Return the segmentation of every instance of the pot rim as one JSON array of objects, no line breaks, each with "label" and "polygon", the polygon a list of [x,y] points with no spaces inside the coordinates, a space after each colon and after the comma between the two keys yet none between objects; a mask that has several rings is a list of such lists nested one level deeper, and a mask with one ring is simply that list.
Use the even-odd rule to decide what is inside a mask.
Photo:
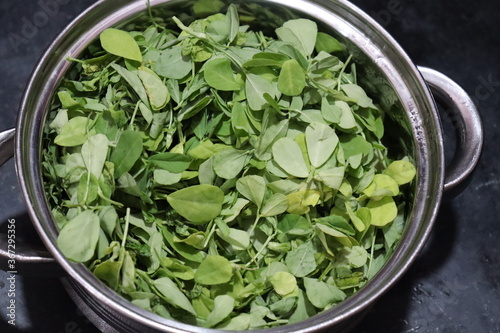
[{"label": "pot rim", "polygon": [[[444,159],[442,134],[435,104],[425,82],[416,67],[401,47],[376,21],[347,0],[327,1],[294,0],[291,4],[288,0],[256,0],[303,11],[306,7],[308,15],[315,11],[315,17],[355,44],[375,62],[387,77],[405,108],[412,130],[418,174],[417,184],[415,188],[414,205],[398,247],[382,269],[358,292],[333,308],[301,322],[263,330],[267,332],[289,332],[292,328],[302,332],[311,332],[329,327],[352,317],[369,306],[393,285],[407,270],[423,247],[430,233],[442,195],[444,176]],[[56,231],[44,194],[40,169],[40,143],[46,110],[54,90],[68,65],[62,60],[55,62],[54,57],[62,59],[61,50],[71,49],[75,55],[85,48],[87,43],[68,41],[68,36],[87,19],[98,15],[102,8],[107,9],[111,0],[100,0],[86,10],[64,29],[48,48],[37,65],[24,92],[18,119],[15,143],[15,157],[21,189],[34,225],[46,247],[68,274],[105,307],[109,308],[148,327],[162,331],[179,332],[219,332],[166,319],[135,306],[100,282],[83,264],[76,264],[68,261],[57,248],[53,235]],[[87,33],[86,40],[90,41],[90,36],[96,37],[95,32],[103,30],[129,16],[130,11],[145,10],[144,1],[121,0],[115,2],[116,10],[112,16],[89,28],[93,33]],[[350,21],[329,22],[332,17],[339,18],[339,14],[330,12],[333,7],[351,14]],[[39,88],[40,79],[49,73],[49,85]],[[150,2],[152,6],[176,1],[157,0]],[[414,84],[413,90],[407,87]],[[389,53],[395,59],[389,59]]]}]

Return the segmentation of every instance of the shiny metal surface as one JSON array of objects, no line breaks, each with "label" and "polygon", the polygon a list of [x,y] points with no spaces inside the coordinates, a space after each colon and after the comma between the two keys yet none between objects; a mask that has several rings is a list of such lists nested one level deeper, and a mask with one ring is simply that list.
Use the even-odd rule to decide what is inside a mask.
[{"label": "shiny metal surface", "polygon": [[453,196],[459,194],[467,184],[480,158],[484,139],[482,125],[479,112],[467,92],[452,80],[441,73],[431,69],[423,67],[418,67],[436,99],[445,104],[449,111],[449,115],[456,131],[457,147],[453,160],[447,168],[445,175],[444,190],[447,195]]},{"label": "shiny metal surface", "polygon": [[10,129],[8,130],[0,133],[0,166],[1,166],[8,160],[12,157],[14,156],[14,145],[15,129]]},{"label": "shiny metal surface", "polygon": [[[315,332],[328,329],[335,329],[340,332],[347,331],[361,314],[369,308],[380,295],[393,285],[406,270],[422,248],[429,234],[441,200],[444,182],[443,140],[436,107],[425,82],[415,66],[397,43],[372,19],[347,1],[310,0],[255,0],[262,5],[281,6],[318,20],[324,29],[335,34],[346,43],[366,70],[362,73],[367,90],[385,97],[378,102],[390,112],[390,118],[400,128],[401,148],[416,161],[418,172],[412,205],[404,235],[397,250],[377,276],[355,295],[334,308],[300,323],[264,330],[268,332]],[[102,284],[82,265],[69,262],[56,247],[57,231],[46,202],[41,180],[41,137],[48,106],[54,91],[70,64],[64,58],[69,55],[75,57],[106,28],[131,19],[146,9],[146,1],[116,0],[104,0],[98,2],[69,25],[53,43],[39,62],[24,94],[17,127],[15,152],[19,178],[23,194],[27,201],[31,218],[46,247],[75,283],[67,288],[85,304],[91,319],[97,325],[101,325],[104,319],[108,326],[122,331],[122,324],[141,332],[218,332],[168,320],[134,306]],[[151,0],[151,6],[167,6],[174,14],[178,5],[187,2],[172,0]]]},{"label": "shiny metal surface", "polygon": [[[63,272],[60,266],[46,249],[39,249],[35,248],[30,244],[17,241],[15,248],[15,253],[16,271],[22,272],[22,276],[37,276],[37,277],[62,275]],[[0,246],[0,269],[6,271],[10,271],[8,264],[11,253],[9,253],[7,246]],[[0,244],[8,244],[8,237],[4,234],[0,234]]]}]

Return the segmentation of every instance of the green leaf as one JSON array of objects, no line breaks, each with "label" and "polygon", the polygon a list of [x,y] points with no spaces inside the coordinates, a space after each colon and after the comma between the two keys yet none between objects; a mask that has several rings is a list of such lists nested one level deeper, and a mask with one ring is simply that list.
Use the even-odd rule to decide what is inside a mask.
[{"label": "green leaf", "polygon": [[388,196],[378,200],[370,200],[366,206],[366,207],[370,209],[371,217],[371,225],[382,227],[392,222],[397,216],[397,207],[392,197]]},{"label": "green leaf", "polygon": [[249,107],[253,110],[261,110],[268,104],[264,96],[265,93],[269,94],[271,97],[275,98],[277,94],[277,86],[272,83],[266,79],[258,75],[249,73],[246,78],[245,88],[247,100]]},{"label": "green leaf", "polygon": [[345,167],[334,167],[336,168],[324,169],[318,169],[316,173],[314,178],[322,182],[326,185],[332,189],[336,190],[340,189],[340,187],[344,178],[345,172]]},{"label": "green leaf", "polygon": [[49,127],[51,129],[55,130],[58,135],[61,131],[62,127],[68,122],[68,110],[64,109],[60,109],[54,119],[50,122]]},{"label": "green leaf", "polygon": [[273,144],[279,139],[285,137],[289,127],[289,119],[285,119],[278,122],[270,124],[266,130],[262,132],[257,143],[255,147],[255,156],[262,160],[269,160],[272,156],[271,152]]},{"label": "green leaf", "polygon": [[243,313],[223,323],[216,328],[220,330],[235,331],[244,331],[250,329],[250,328],[252,317],[251,315],[244,313]]},{"label": "green leaf", "polygon": [[200,165],[199,170],[199,174],[198,176],[200,184],[206,184],[213,185],[217,176],[216,175],[213,169],[213,157],[211,157],[208,159]]},{"label": "green leaf", "polygon": [[220,188],[210,185],[203,184],[184,188],[166,196],[169,203],[176,212],[194,224],[203,224],[210,221],[219,215],[222,209],[222,205],[224,198],[224,193]]},{"label": "green leaf", "polygon": [[96,179],[100,178],[103,169],[108,153],[108,146],[109,142],[107,137],[102,134],[96,134],[88,139],[82,146],[81,151],[82,157],[84,162],[87,169]]},{"label": "green leaf", "polygon": [[161,230],[163,236],[167,242],[170,247],[182,257],[190,261],[198,263],[202,262],[204,258],[204,252],[203,252],[188,245],[183,243],[179,243],[174,241],[174,235],[166,227],[162,227]]},{"label": "green leaf", "polygon": [[384,174],[376,174],[374,177],[372,182],[363,192],[365,195],[373,199],[378,200],[386,196],[395,196],[399,194],[399,190],[398,183],[391,177]]},{"label": "green leaf", "polygon": [[86,141],[89,135],[88,131],[88,127],[90,123],[89,119],[81,116],[76,117],[72,118],[61,128],[61,132],[58,134],[54,140],[54,143],[60,146],[68,147],[72,147],[76,146],[81,145]]},{"label": "green leaf", "polygon": [[389,224],[382,229],[384,234],[384,239],[388,249],[393,248],[393,247],[401,237],[404,229],[405,223],[405,218],[402,212],[401,208],[397,216],[393,223]]},{"label": "green leaf", "polygon": [[97,200],[99,186],[97,178],[93,174],[86,172],[81,176],[78,187],[77,196],[78,202],[82,205],[91,204],[96,198]]},{"label": "green leaf", "polygon": [[294,276],[299,277],[304,277],[308,275],[316,270],[317,266],[314,255],[316,251],[314,249],[312,244],[308,242],[303,244],[297,248],[289,252],[286,257],[285,262],[290,271]]},{"label": "green leaf", "polygon": [[134,261],[131,256],[129,251],[124,251],[123,265],[121,271],[121,292],[128,293],[136,291],[135,280],[135,276],[136,274]]},{"label": "green leaf", "polygon": [[274,143],[272,150],[273,155],[274,159],[278,164],[281,168],[291,175],[297,177],[303,178],[307,178],[309,174],[309,171],[303,158],[302,153],[298,144],[293,140],[287,137],[280,139]]},{"label": "green leaf", "polygon": [[337,146],[339,140],[334,130],[330,126],[320,123],[313,123],[306,127],[306,141],[308,154],[310,163],[315,167],[319,167],[327,161],[333,153]]},{"label": "green leaf", "polygon": [[351,129],[356,127],[357,123],[355,119],[352,111],[350,107],[346,102],[342,101],[335,101],[335,107],[337,107],[342,112],[340,120],[338,125],[340,128],[347,129]]},{"label": "green leaf", "polygon": [[213,144],[211,141],[207,140],[208,141],[204,141],[197,146],[193,148],[188,151],[188,155],[194,158],[204,160],[209,158],[217,153],[221,151],[226,150],[231,148],[232,147],[227,145],[221,144]]},{"label": "green leaf", "polygon": [[352,223],[359,232],[361,232],[365,230],[365,224],[361,218],[359,218],[352,208],[348,201],[345,202],[345,207],[349,217],[350,217]]},{"label": "green leaf", "polygon": [[286,195],[279,193],[275,193],[267,200],[260,212],[261,216],[267,217],[276,216],[283,213],[287,210],[288,206],[288,200],[286,196]]},{"label": "green leaf", "polygon": [[280,39],[291,44],[301,52],[301,54],[307,57],[311,55],[315,47],[318,30],[317,26],[315,22],[307,19],[293,19],[295,20],[290,20],[284,23],[282,27],[276,29],[276,33]]},{"label": "green leaf", "polygon": [[207,95],[203,95],[198,98],[186,104],[181,110],[178,114],[177,117],[178,121],[182,121],[190,118],[196,115],[207,107],[212,101],[212,96]]},{"label": "green leaf", "polygon": [[85,262],[89,260],[94,256],[99,236],[100,226],[99,217],[94,212],[86,210],[77,215],[66,224],[60,232],[57,241],[57,245],[67,259],[77,262]]},{"label": "green leaf", "polygon": [[204,232],[199,231],[199,232],[194,233],[189,235],[187,238],[181,239],[177,237],[174,238],[174,242],[184,243],[189,245],[193,247],[194,248],[202,250],[206,247],[205,242],[205,238],[206,236]]},{"label": "green leaf", "polygon": [[234,4],[230,4],[227,11],[226,17],[226,21],[230,22],[229,23],[229,28],[228,43],[232,43],[238,35],[240,24],[239,16],[237,6]]},{"label": "green leaf", "polygon": [[212,17],[220,17],[225,19],[223,20],[215,19],[210,21],[206,27],[205,31],[210,38],[218,43],[222,43],[228,40],[229,36],[230,28],[230,23],[228,19],[220,14],[217,14]]},{"label": "green leaf", "polygon": [[248,118],[246,114],[246,108],[240,102],[235,102],[232,109],[231,118],[231,123],[233,131],[235,134],[239,145],[241,145],[247,140],[249,136],[253,131]]},{"label": "green leaf", "polygon": [[224,257],[217,255],[208,255],[202,262],[196,271],[195,276],[195,281],[200,284],[205,285],[216,285],[226,283],[230,281],[233,275],[233,269],[231,263]]},{"label": "green leaf", "polygon": [[246,176],[238,179],[236,183],[236,188],[238,192],[248,199],[260,208],[262,205],[266,190],[266,183],[263,177],[255,175],[249,175],[251,176]]},{"label": "green leaf", "polygon": [[229,148],[221,151],[214,155],[213,166],[215,173],[220,177],[226,179],[231,179],[236,177],[243,169],[248,163],[250,159],[250,157],[246,151]]},{"label": "green leaf", "polygon": [[402,185],[406,184],[412,181],[416,174],[416,170],[413,164],[407,161],[401,160],[393,162],[388,166],[384,172],[385,175],[389,176],[397,182],[397,184]]},{"label": "green leaf", "polygon": [[293,193],[288,194],[287,197],[288,203],[288,207],[287,211],[292,214],[298,214],[300,215],[308,213],[310,211],[310,207],[318,204],[322,192],[315,190],[306,190],[304,191],[300,191]]},{"label": "green leaf", "polygon": [[269,279],[276,293],[283,297],[298,292],[298,288],[297,281],[294,275],[287,272],[277,272]]},{"label": "green leaf", "polygon": [[310,278],[304,278],[304,285],[307,296],[309,300],[315,307],[320,309],[324,309],[328,306],[335,304],[342,301],[346,298],[346,294],[336,286]]},{"label": "green leaf", "polygon": [[154,171],[153,177],[155,181],[156,182],[161,185],[172,185],[177,183],[181,180],[182,176],[182,173],[173,173],[167,170],[159,169],[158,169]]},{"label": "green leaf", "polygon": [[369,98],[363,88],[355,84],[343,84],[342,86],[341,84],[341,89],[345,92],[347,96],[355,101],[359,106],[367,108],[375,108],[375,107],[371,98]]},{"label": "green leaf", "polygon": [[142,56],[141,52],[137,43],[130,33],[125,31],[113,28],[109,28],[100,33],[100,39],[102,47],[108,52],[114,55],[137,61],[142,63]]},{"label": "green leaf", "polygon": [[328,122],[338,124],[341,120],[342,115],[342,111],[337,105],[336,107],[335,103],[330,103],[327,98],[323,98],[321,104],[321,114],[324,119]]},{"label": "green leaf", "polygon": [[306,76],[304,71],[297,61],[295,59],[291,59],[284,62],[282,66],[278,80],[278,88],[284,95],[291,96],[297,96],[301,94],[306,85]]},{"label": "green leaf", "polygon": [[323,32],[319,32],[317,36],[315,47],[315,48],[318,53],[322,51],[329,53],[341,52],[345,50],[345,47],[335,38]]},{"label": "green leaf", "polygon": [[141,133],[130,130],[124,130],[120,135],[118,142],[116,146],[111,154],[110,160],[114,165],[115,169],[114,173],[114,177],[117,179],[121,177],[124,173],[128,172],[137,161],[140,157],[143,151],[143,143]]},{"label": "green leaf", "polygon": [[354,246],[351,248],[344,248],[343,253],[344,256],[348,261],[351,266],[355,268],[359,268],[364,266],[367,263],[369,255],[365,249],[363,247],[359,246]]},{"label": "green leaf", "polygon": [[272,182],[268,184],[268,186],[273,192],[278,193],[289,194],[293,192],[297,192],[300,188],[301,180],[294,179],[281,179]]},{"label": "green leaf", "polygon": [[249,234],[245,231],[233,228],[227,228],[229,229],[229,233],[225,236],[223,232],[217,231],[218,236],[225,241],[233,246],[234,250],[238,251],[242,251],[246,249],[250,246],[250,238]]},{"label": "green leaf", "polygon": [[292,235],[306,235],[311,233],[312,227],[311,223],[304,217],[299,215],[291,214],[287,214],[278,224],[278,228],[281,232],[286,233]]},{"label": "green leaf", "polygon": [[152,156],[147,160],[151,163],[162,169],[166,170],[172,173],[180,173],[184,172],[188,168],[192,161],[192,158],[186,155],[182,154],[166,152],[164,153],[160,153]]},{"label": "green leaf", "polygon": [[191,71],[193,67],[192,62],[189,57],[182,54],[182,47],[172,47],[161,52],[160,56],[158,60],[154,66],[154,71],[159,75],[163,77],[179,80],[187,76]]},{"label": "green leaf", "polygon": [[213,327],[221,322],[229,316],[233,311],[235,304],[235,300],[231,296],[225,295],[220,295],[214,298],[214,306],[212,312],[208,316],[205,325],[207,328]]},{"label": "green leaf", "polygon": [[111,114],[111,112],[106,111],[102,113],[102,116],[97,119],[95,126],[96,133],[106,135],[109,141],[115,141],[117,136],[118,131],[118,127],[116,122],[113,118]]},{"label": "green leaf", "polygon": [[307,319],[315,315],[316,311],[313,306],[305,296],[305,293],[301,290],[299,290],[299,292],[296,309],[289,319],[289,324],[291,324],[299,322]]},{"label": "green leaf", "polygon": [[326,225],[335,229],[345,234],[352,236],[354,236],[356,232],[354,229],[348,222],[345,218],[339,215],[330,215],[323,217],[317,218],[313,221]]},{"label": "green leaf", "polygon": [[372,145],[364,138],[360,135],[344,135],[340,143],[344,152],[344,156],[346,159],[353,156],[360,154],[364,154],[365,155],[372,151]]},{"label": "green leaf", "polygon": [[120,280],[120,272],[123,262],[121,261],[107,260],[97,265],[93,271],[93,274],[99,279],[106,282],[113,290],[117,290],[119,286]]},{"label": "green leaf", "polygon": [[259,67],[276,67],[281,68],[286,61],[291,58],[284,54],[269,52],[261,52],[254,55],[251,60],[249,60],[242,65],[246,68]]},{"label": "green leaf", "polygon": [[118,220],[118,215],[115,208],[112,206],[107,206],[102,209],[99,213],[100,223],[101,229],[105,232],[108,237],[112,237],[111,236],[117,224]]},{"label": "green leaf", "polygon": [[170,98],[170,94],[167,87],[155,73],[149,70],[143,69],[139,69],[137,72],[138,77],[139,77],[143,84],[151,106],[153,110],[160,110],[169,102]]},{"label": "green leaf", "polygon": [[149,100],[148,95],[141,80],[140,79],[136,71],[130,71],[127,69],[122,67],[116,63],[112,63],[111,66],[130,86],[134,90],[141,101],[147,106],[149,106]]},{"label": "green leaf", "polygon": [[161,266],[167,268],[177,278],[184,280],[194,280],[194,269],[188,266],[180,260],[174,259],[167,257],[161,257]]},{"label": "green leaf", "polygon": [[343,245],[347,247],[352,247],[352,243],[348,236],[342,232],[337,229],[335,229],[326,225],[319,223],[315,225],[315,227],[325,234],[331,236],[335,238]]},{"label": "green leaf", "polygon": [[169,303],[174,306],[184,310],[194,315],[197,315],[190,301],[185,295],[171,279],[167,277],[163,277],[158,279],[154,280],[153,285],[159,292],[164,299]]},{"label": "green leaf", "polygon": [[61,104],[64,109],[70,109],[79,107],[83,106],[80,103],[74,100],[69,92],[65,91],[61,91],[57,93],[58,99],[60,100]]},{"label": "green leaf", "polygon": [[226,58],[217,58],[208,61],[204,64],[203,69],[204,77],[206,82],[212,87],[218,90],[227,91],[232,91],[240,89],[240,85],[237,83],[232,69],[230,60]]},{"label": "green leaf", "polygon": [[202,17],[217,13],[221,11],[224,6],[223,2],[219,0],[197,0],[193,5],[193,11],[196,17]]}]

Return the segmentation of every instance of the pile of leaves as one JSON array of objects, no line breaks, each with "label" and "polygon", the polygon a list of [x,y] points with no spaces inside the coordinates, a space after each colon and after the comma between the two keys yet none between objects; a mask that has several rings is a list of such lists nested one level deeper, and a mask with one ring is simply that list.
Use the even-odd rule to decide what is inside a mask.
[{"label": "pile of leaves", "polygon": [[43,166],[46,193],[60,232],[57,243],[63,254],[72,261],[84,263],[102,281],[136,305],[167,318],[209,328],[243,330],[271,327],[300,321],[336,305],[360,289],[380,269],[392,253],[403,230],[406,206],[399,188],[414,179],[415,169],[408,159],[391,160],[382,141],[384,113],[357,83],[356,66],[342,44],[330,35],[319,31],[315,22],[305,19],[288,20],[270,36],[241,23],[237,6],[230,5],[226,14],[219,13],[186,23],[173,16],[176,30],[154,20],[150,26],[128,30],[106,29],[78,60],[61,84],[54,99],[44,135]]}]

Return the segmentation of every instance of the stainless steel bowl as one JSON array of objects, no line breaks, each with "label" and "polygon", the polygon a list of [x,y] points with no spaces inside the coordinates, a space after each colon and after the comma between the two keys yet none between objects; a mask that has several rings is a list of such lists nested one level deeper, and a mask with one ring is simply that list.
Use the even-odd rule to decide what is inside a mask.
[{"label": "stainless steel bowl", "polygon": [[[349,330],[381,295],[391,287],[406,271],[422,248],[430,232],[444,193],[458,192],[478,162],[483,140],[482,128],[478,113],[472,101],[462,89],[447,77],[428,68],[417,68],[397,43],[373,19],[346,0],[250,0],[260,5],[271,7],[275,13],[289,12],[316,20],[322,29],[336,36],[344,42],[360,64],[362,84],[374,96],[379,96],[378,101],[388,113],[391,125],[388,129],[394,136],[402,153],[412,156],[416,162],[418,172],[416,184],[412,192],[412,202],[403,236],[394,254],[377,275],[353,296],[337,306],[314,317],[298,323],[264,330],[268,332],[314,332],[330,329],[340,332]],[[169,320],[135,306],[105,286],[83,265],[69,262],[56,247],[58,233],[46,201],[41,178],[41,141],[43,126],[53,94],[70,64],[65,58],[69,55],[76,57],[109,26],[120,26],[146,13],[147,5],[146,0],[101,0],[75,19],[58,37],[47,50],[35,69],[24,94],[16,128],[0,134],[0,165],[14,154],[20,184],[34,225],[50,254],[41,256],[39,251],[28,249],[16,256],[19,264],[42,266],[61,267],[65,276],[64,283],[69,293],[88,318],[101,330],[107,332],[218,332]],[[443,139],[438,112],[429,88],[451,108],[457,129],[458,149],[451,165],[445,172]],[[151,0],[152,8],[161,8],[173,15],[191,4],[192,0]],[[8,253],[0,252],[0,256],[6,257]]]}]

